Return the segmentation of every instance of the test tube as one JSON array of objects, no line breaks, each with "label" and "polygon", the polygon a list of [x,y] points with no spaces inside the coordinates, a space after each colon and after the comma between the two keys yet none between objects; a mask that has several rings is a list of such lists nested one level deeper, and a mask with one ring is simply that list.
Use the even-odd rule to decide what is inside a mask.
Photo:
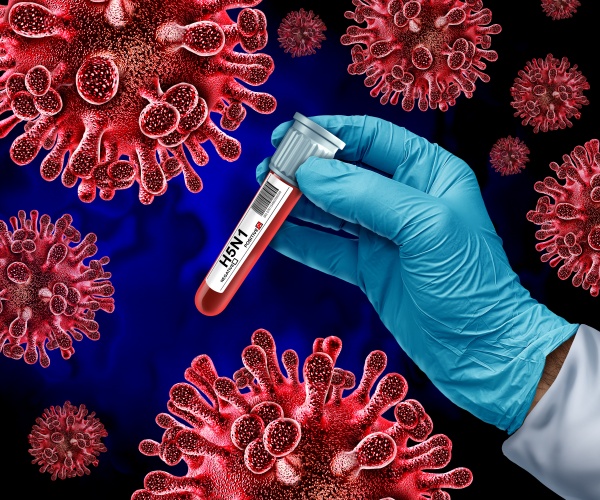
[{"label": "test tube", "polygon": [[299,166],[309,157],[333,158],[337,151],[344,148],[345,143],[324,128],[299,113],[295,113],[293,125],[287,132],[270,160],[269,166],[270,170],[258,191],[197,291],[195,298],[196,307],[204,315],[213,316],[223,312],[273,237],[302,195],[294,177]]}]

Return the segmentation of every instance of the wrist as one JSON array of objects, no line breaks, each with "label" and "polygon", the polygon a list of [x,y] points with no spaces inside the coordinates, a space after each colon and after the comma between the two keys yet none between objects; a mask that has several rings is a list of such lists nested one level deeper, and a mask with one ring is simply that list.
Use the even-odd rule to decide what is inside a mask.
[{"label": "wrist", "polygon": [[543,372],[537,386],[534,398],[527,414],[529,414],[545,394],[557,377],[561,369],[568,354],[575,337],[575,335],[573,335],[545,357],[546,359]]},{"label": "wrist", "polygon": [[514,405],[512,412],[512,419],[505,429],[509,434],[514,433],[523,423],[527,416],[553,383],[561,368],[572,341],[568,342],[575,334],[580,325],[570,323],[565,319],[549,310],[545,305],[531,299],[530,306],[520,314],[520,322],[524,330],[524,338],[527,342],[527,346],[513,361],[517,370],[514,374],[514,380],[520,379],[526,391],[518,392],[509,397]]}]

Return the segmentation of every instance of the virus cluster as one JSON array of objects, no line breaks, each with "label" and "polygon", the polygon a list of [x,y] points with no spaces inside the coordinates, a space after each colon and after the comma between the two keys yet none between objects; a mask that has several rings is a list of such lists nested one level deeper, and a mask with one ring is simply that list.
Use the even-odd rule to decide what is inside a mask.
[{"label": "virus cluster", "polygon": [[541,2],[543,10],[546,15],[554,20],[559,20],[573,17],[573,15],[577,12],[577,8],[581,6],[581,3],[577,0],[543,0]]},{"label": "virus cluster", "polygon": [[489,25],[493,14],[478,0],[352,0],[357,10],[345,12],[345,17],[359,23],[366,23],[366,27],[350,26],[340,40],[343,45],[353,45],[351,51],[353,63],[347,68],[351,75],[366,74],[365,85],[372,88],[371,96],[376,97],[381,94],[380,102],[396,104],[402,94],[402,109],[412,111],[416,100],[420,110],[425,111],[429,108],[445,111],[456,103],[456,99],[463,93],[470,98],[475,90],[475,83],[479,79],[486,83],[491,79],[483,72],[486,68],[486,61],[497,61],[498,54],[490,49],[491,35],[501,33],[501,25]]},{"label": "virus cluster", "polygon": [[530,150],[521,139],[508,136],[509,137],[499,139],[493,146],[490,152],[490,162],[495,171],[504,176],[516,174],[520,172],[525,168],[526,164],[529,160]]},{"label": "virus cluster", "polygon": [[308,12],[301,8],[299,11],[293,11],[287,14],[280,24],[277,32],[279,37],[280,47],[284,49],[285,53],[290,53],[292,57],[300,57],[315,54],[317,49],[321,49],[321,42],[325,40],[324,32],[327,28],[318,15],[314,14],[312,10]]},{"label": "virus cluster", "polygon": [[51,362],[46,350],[60,349],[63,358],[68,360],[74,352],[71,339],[82,340],[84,335],[92,340],[98,340],[100,336],[98,323],[94,320],[96,311],[101,310],[111,313],[114,309],[114,288],[109,280],[112,275],[102,269],[109,261],[108,257],[92,260],[87,265],[82,262],[97,253],[96,236],[93,232],[81,239],[81,234],[71,225],[72,217],[66,213],[53,224],[47,214],[38,219],[39,213],[33,209],[28,220],[24,211],[10,219],[13,231],[9,230],[5,222],[0,220],[0,346],[4,355],[14,359],[24,358],[26,363],[33,364],[39,359],[41,366],[48,367]]},{"label": "virus cluster", "polygon": [[586,78],[581,72],[577,70],[577,65],[570,67],[570,63],[566,57],[559,60],[548,54],[545,59],[534,59],[528,62],[524,70],[520,70],[510,90],[513,100],[510,104],[517,110],[513,116],[522,118],[522,125],[531,125],[536,133],[540,131],[545,132],[572,127],[571,118],[579,119],[581,115],[579,110],[589,102],[582,92],[590,88]]},{"label": "virus cluster", "polygon": [[[138,183],[140,202],[147,204],[166,191],[168,180],[182,173],[188,190],[195,193],[201,190],[203,182],[188,161],[184,149],[185,145],[196,165],[205,165],[209,158],[201,144],[210,139],[221,158],[232,161],[240,157],[240,143],[217,128],[210,118],[211,111],[221,115],[220,126],[226,130],[235,130],[246,116],[244,104],[261,113],[273,113],[277,103],[271,95],[248,90],[240,82],[258,86],[267,80],[275,67],[270,56],[255,53],[267,44],[266,17],[260,10],[250,8],[262,0],[143,0],[132,2],[128,0],[59,0],[45,3],[11,2],[9,6],[0,6],[0,80],[0,112],[12,111],[12,115],[0,122],[0,137],[5,137],[20,121],[25,121],[25,132],[15,139],[10,149],[11,159],[20,166],[30,163],[43,148],[51,150],[41,163],[41,175],[48,182],[61,176],[64,186],[73,187],[77,182],[80,200],[91,202],[99,191],[101,199],[110,200],[117,191]],[[240,7],[236,23],[230,18],[226,10]],[[239,45],[246,52],[237,52],[233,49]]]},{"label": "virus cluster", "polygon": [[542,262],[549,262],[553,268],[562,263],[558,271],[559,279],[566,280],[573,274],[572,282],[575,287],[581,286],[593,296],[598,296],[600,289],[600,141],[594,138],[582,146],[578,146],[568,155],[563,155],[563,164],[551,163],[550,167],[565,184],[561,184],[553,177],[546,177],[543,182],[535,182],[535,190],[545,195],[539,198],[535,210],[527,212],[527,220],[541,226],[534,236],[542,242],[536,244],[536,249],[541,252],[545,252],[541,257]]},{"label": "virus cluster", "polygon": [[[170,466],[184,460],[188,467],[187,476],[178,477],[162,471],[151,472],[146,476],[143,489],[134,493],[131,500],[187,499],[294,500],[323,498],[334,500],[430,498],[434,500],[446,500],[451,497],[442,488],[464,488],[472,482],[470,469],[460,468],[438,474],[424,470],[444,468],[451,459],[451,442],[445,435],[439,434],[429,437],[433,427],[431,420],[417,400],[404,400],[408,388],[405,379],[397,373],[386,374],[378,383],[372,395],[371,389],[386,367],[386,355],[381,351],[372,351],[367,358],[363,375],[355,390],[344,397],[344,392],[356,385],[353,373],[334,366],[342,346],[341,340],[334,336],[315,339],[312,352],[303,365],[303,382],[298,378],[299,358],[294,350],[286,350],[281,357],[287,376],[280,371],[273,336],[261,328],[252,334],[252,344],[242,351],[243,367],[234,374],[234,379],[219,376],[210,358],[204,354],[196,357],[185,373],[186,383],[177,383],[172,387],[167,407],[172,415],[162,412],[155,420],[165,430],[161,442],[143,440],[139,449],[145,455],[158,456]],[[395,422],[387,421],[381,414],[394,407]],[[411,440],[419,444],[408,445]]]},{"label": "virus cluster", "polygon": [[108,435],[103,425],[93,412],[88,415],[88,411],[85,405],[81,404],[78,409],[67,400],[62,407],[56,406],[45,409],[41,418],[37,418],[28,439],[32,447],[28,452],[35,458],[31,463],[40,465],[40,472],[47,472],[52,475],[52,480],[76,477],[90,474],[89,465],[97,466],[99,453],[107,451],[101,439]]}]

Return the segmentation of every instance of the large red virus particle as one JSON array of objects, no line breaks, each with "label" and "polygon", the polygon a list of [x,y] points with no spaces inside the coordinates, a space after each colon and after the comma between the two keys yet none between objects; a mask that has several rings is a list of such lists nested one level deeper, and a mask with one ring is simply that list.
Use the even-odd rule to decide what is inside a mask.
[{"label": "large red virus particle", "polygon": [[326,38],[323,32],[327,30],[325,25],[318,15],[314,14],[312,10],[308,12],[301,8],[299,11],[293,11],[288,13],[282,21],[278,29],[280,47],[284,49],[285,53],[290,53],[292,57],[300,57],[315,54],[317,49],[321,49],[321,43]]},{"label": "large red virus particle", "polygon": [[554,20],[558,20],[570,18],[577,12],[577,8],[581,6],[580,2],[577,0],[542,0],[541,2],[543,10],[546,15]]},{"label": "large red virus particle", "polygon": [[[184,144],[196,165],[206,165],[208,157],[201,144],[210,139],[221,157],[230,161],[237,160],[241,151],[240,143],[217,128],[209,116],[212,111],[221,115],[220,124],[224,130],[235,130],[246,116],[245,104],[261,113],[272,113],[277,103],[271,94],[252,92],[237,81],[255,85],[265,83],[274,68],[272,58],[264,54],[253,54],[267,44],[266,18],[262,12],[248,7],[257,5],[262,0],[47,0],[35,2],[12,1],[0,8],[0,69],[5,71],[0,80],[0,112],[12,111],[13,115],[0,122],[0,137],[5,137],[18,122],[26,120],[25,133],[16,138],[10,149],[11,159],[20,166],[30,163],[43,147],[51,150],[41,163],[41,176],[49,181],[61,176],[64,186],[73,187],[79,179],[78,196],[85,202],[93,201],[98,189],[101,199],[110,200],[117,190],[128,188],[138,181],[140,202],[147,204],[166,191],[168,180],[182,172],[187,189],[195,193],[202,189],[202,181],[186,157]],[[236,24],[227,13],[227,9],[240,8]],[[245,52],[233,51],[238,43]]]},{"label": "large red virus particle", "polygon": [[[558,271],[559,278],[566,281],[573,272],[572,284],[576,287],[582,286],[585,290],[589,289],[592,296],[598,296],[600,288],[600,164],[599,140],[594,139],[581,146],[577,146],[570,155],[564,155],[562,165],[552,162],[549,167],[556,172],[557,177],[566,182],[562,185],[553,177],[546,177],[543,182],[535,182],[535,191],[545,194],[538,200],[536,209],[527,213],[528,220],[541,226],[534,236],[542,242],[536,244],[536,249],[541,252],[545,252],[541,257],[542,262],[549,262],[553,268],[563,261]],[[554,203],[549,199],[553,197]]]},{"label": "large red virus particle", "polygon": [[[189,468],[186,477],[178,477],[163,471],[149,472],[144,481],[145,489],[136,491],[131,500],[202,499],[277,500],[326,499],[330,500],[405,499],[429,498],[433,500],[448,500],[451,496],[441,488],[464,488],[472,482],[470,469],[459,468],[443,473],[426,472],[447,466],[451,457],[451,442],[447,436],[438,434],[428,438],[432,430],[432,421],[418,402],[412,399],[403,401],[407,391],[406,381],[400,374],[390,373],[381,378],[371,397],[371,389],[386,367],[386,355],[381,351],[372,351],[367,358],[362,378],[355,390],[344,398],[343,392],[356,384],[354,374],[334,366],[343,344],[338,337],[317,338],[303,368],[303,382],[298,379],[299,358],[294,350],[286,350],[281,357],[287,376],[280,370],[274,340],[268,331],[260,329],[252,334],[252,344],[242,351],[243,367],[234,374],[234,380],[218,376],[211,359],[205,355],[197,356],[185,373],[186,383],[175,384],[170,391],[169,411],[188,425],[165,413],[158,414],[156,421],[165,430],[161,443],[146,439],[139,444],[143,455],[158,456],[169,465],[175,465],[183,459]],[[387,421],[381,414],[393,407],[396,422]],[[408,445],[409,439],[418,443],[412,446]]]},{"label": "large red virus particle", "polygon": [[544,60],[540,58],[528,61],[524,70],[520,70],[510,91],[514,101],[510,104],[517,110],[513,116],[522,118],[522,124],[534,126],[534,133],[563,129],[574,126],[570,118],[580,119],[581,114],[579,110],[589,103],[588,99],[583,95],[583,91],[590,88],[589,84],[581,72],[577,70],[577,65],[570,67],[570,63],[565,56],[559,61],[549,53]]},{"label": "large red virus particle", "polygon": [[62,407],[58,406],[45,409],[42,418],[38,417],[28,438],[30,446],[29,453],[34,457],[33,464],[39,464],[41,473],[47,472],[52,474],[51,480],[70,478],[90,474],[89,465],[97,466],[99,453],[108,451],[102,441],[108,434],[103,425],[92,411],[88,416],[88,411],[85,405],[81,404],[78,409],[67,400]]},{"label": "large red virus particle", "polygon": [[372,88],[370,93],[373,98],[381,94],[380,102],[396,104],[403,93],[402,108],[407,111],[411,111],[417,98],[419,110],[426,111],[429,107],[446,111],[462,93],[471,98],[478,78],[487,83],[491,78],[482,71],[486,69],[485,61],[496,61],[498,56],[495,51],[487,50],[491,45],[491,35],[502,32],[499,24],[489,25],[492,18],[491,10],[483,7],[481,0],[415,0],[411,1],[393,0],[353,0],[356,12],[347,11],[344,16],[359,23],[367,22],[367,27],[350,26],[340,40],[343,45],[354,45],[351,50],[353,63],[347,67],[351,75],[366,74],[365,85]]},{"label": "large red virus particle", "polygon": [[114,309],[114,288],[109,280],[111,274],[102,269],[109,261],[108,257],[92,260],[87,265],[82,262],[97,253],[96,234],[90,233],[81,240],[81,234],[71,225],[72,217],[66,213],[53,224],[47,214],[38,219],[38,212],[34,209],[30,214],[31,219],[27,219],[24,211],[19,211],[18,216],[10,219],[13,231],[9,230],[5,222],[0,220],[0,347],[5,356],[15,359],[23,357],[26,363],[33,364],[39,359],[41,366],[48,367],[51,362],[46,350],[60,349],[63,358],[68,360],[75,351],[72,345],[72,338],[79,341],[85,336],[92,340],[98,340],[100,336],[98,323],[94,320],[96,311],[101,310],[111,313]]},{"label": "large red virus particle", "polygon": [[522,140],[508,136],[509,137],[499,139],[492,147],[490,153],[490,163],[494,170],[504,176],[520,173],[525,167],[529,159],[530,150]]}]

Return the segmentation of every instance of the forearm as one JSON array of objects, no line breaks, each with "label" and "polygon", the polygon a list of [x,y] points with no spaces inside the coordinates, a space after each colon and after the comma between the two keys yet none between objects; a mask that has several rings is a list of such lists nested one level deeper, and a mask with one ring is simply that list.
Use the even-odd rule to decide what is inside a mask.
[{"label": "forearm", "polygon": [[555,380],[562,366],[574,340],[575,336],[573,336],[559,346],[547,356],[543,372],[540,380],[538,384],[534,398],[527,414],[529,414],[545,394]]}]

